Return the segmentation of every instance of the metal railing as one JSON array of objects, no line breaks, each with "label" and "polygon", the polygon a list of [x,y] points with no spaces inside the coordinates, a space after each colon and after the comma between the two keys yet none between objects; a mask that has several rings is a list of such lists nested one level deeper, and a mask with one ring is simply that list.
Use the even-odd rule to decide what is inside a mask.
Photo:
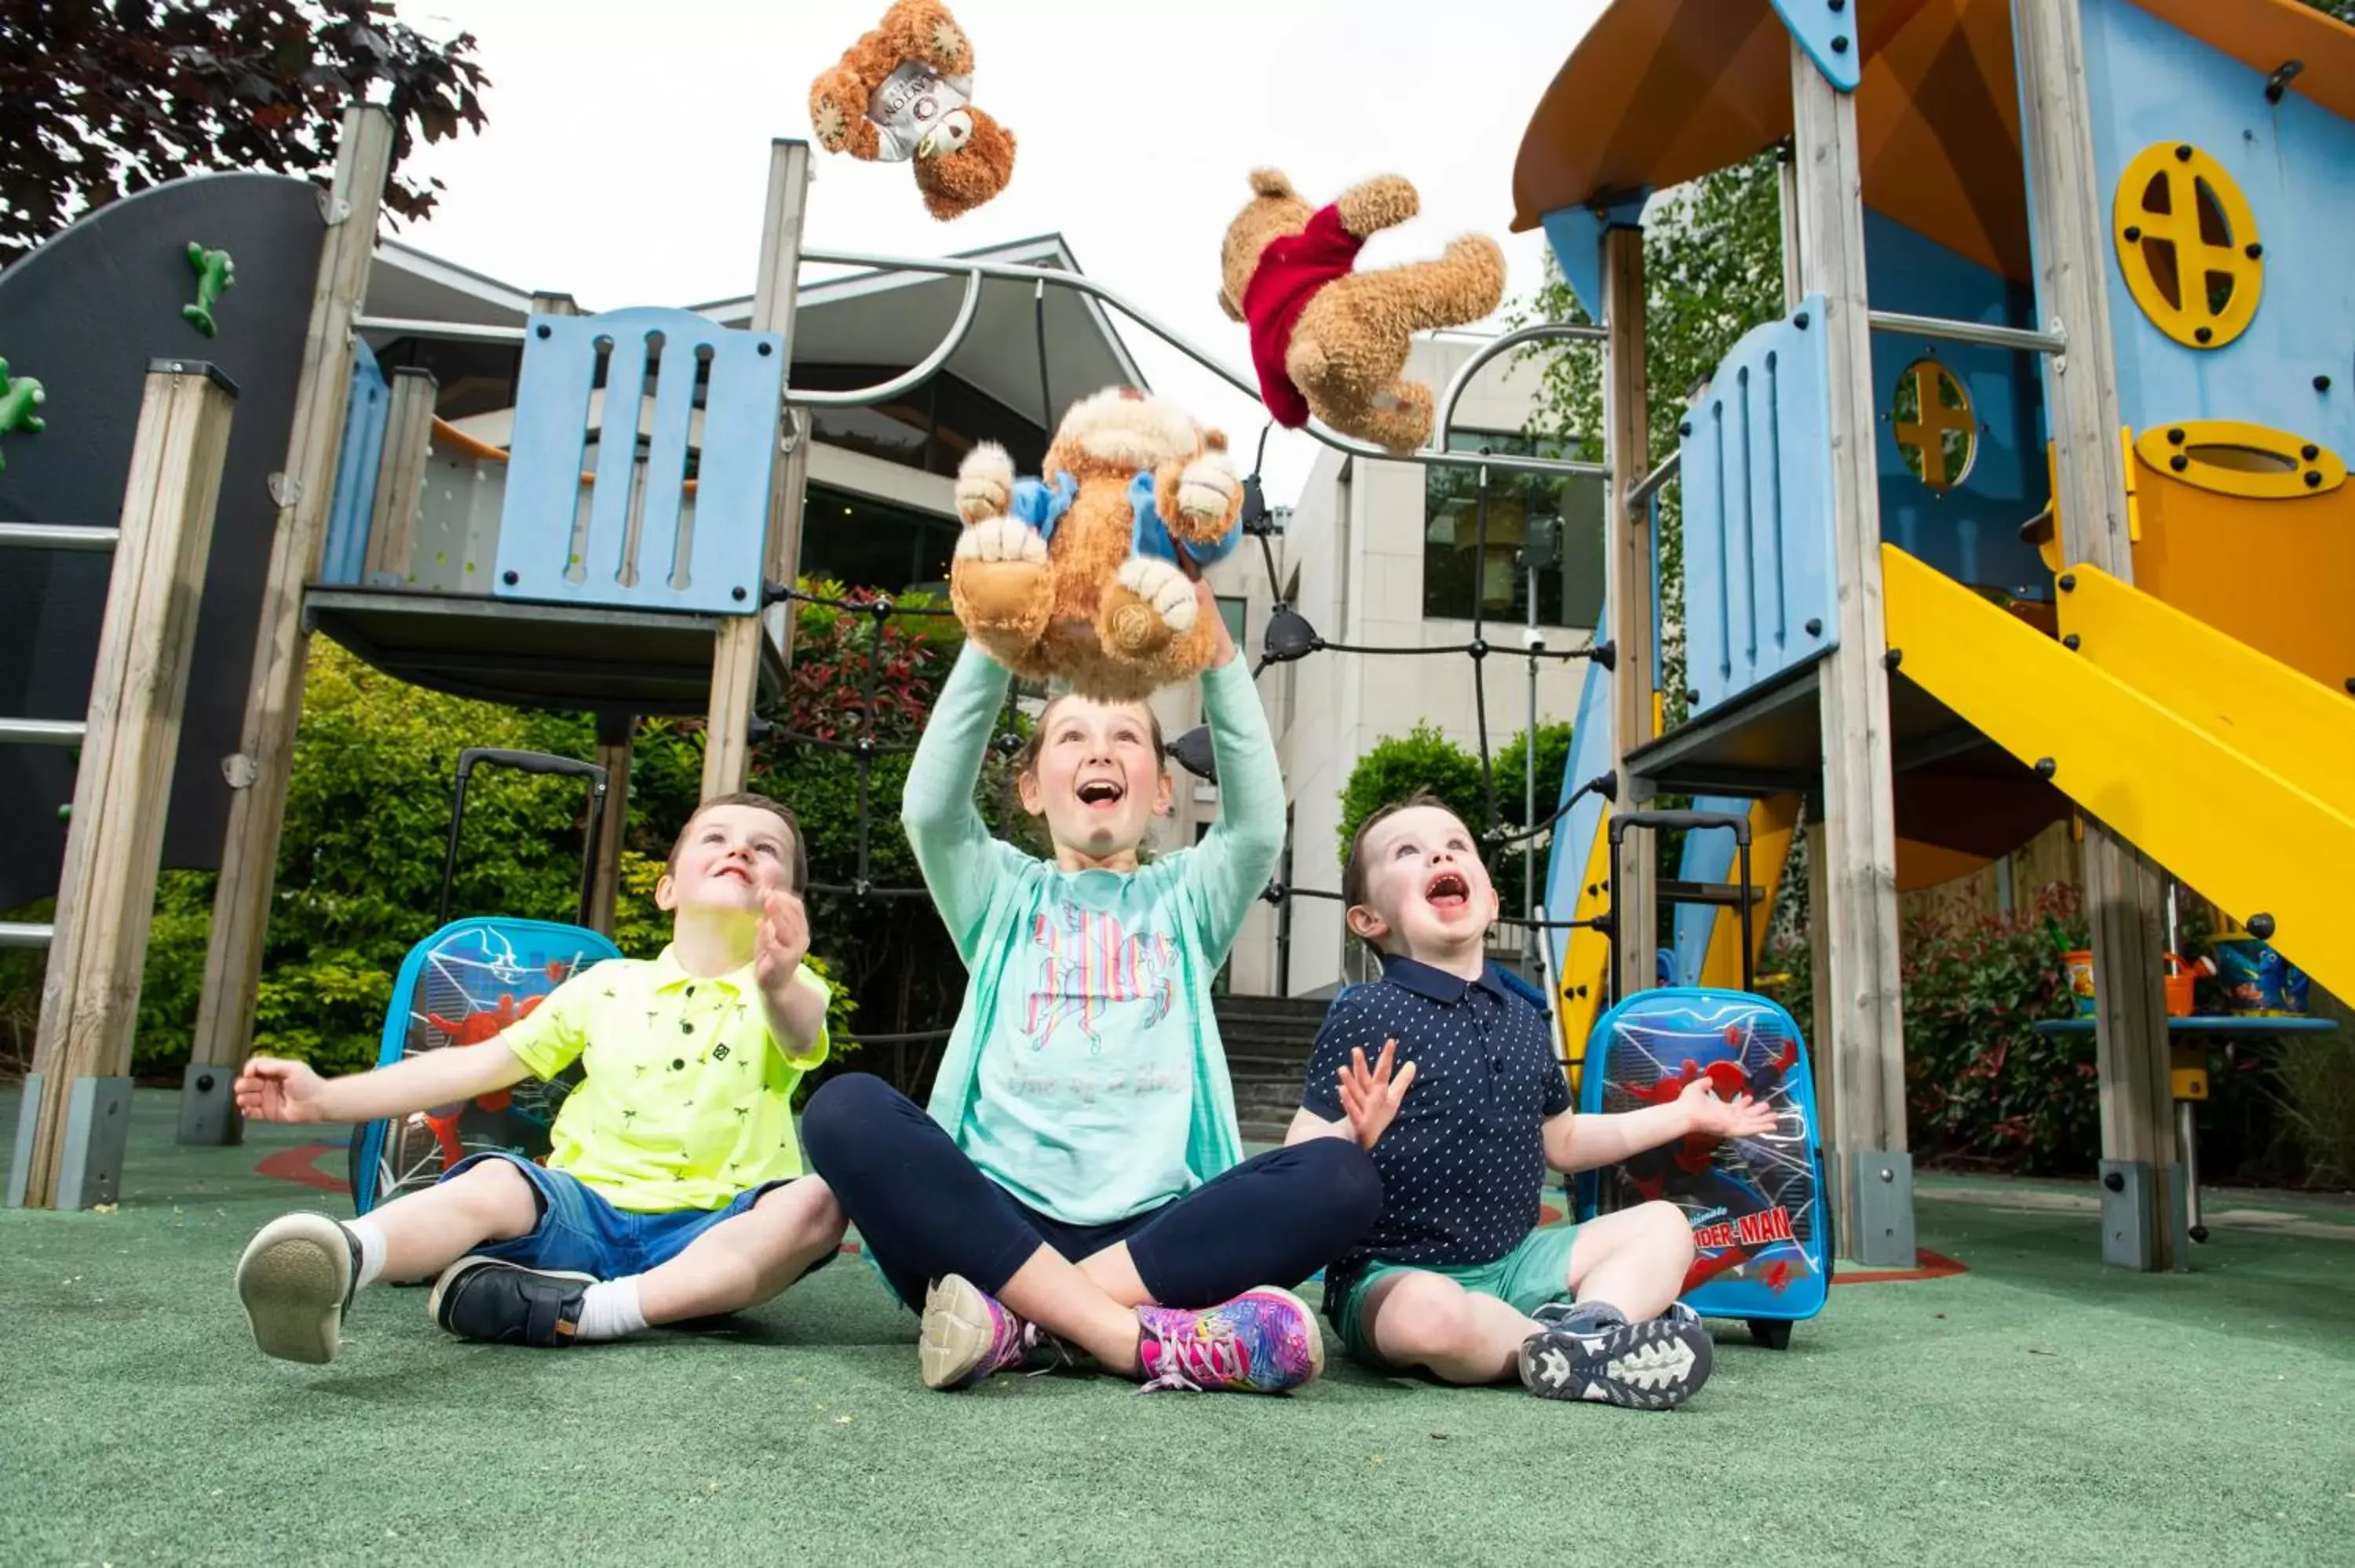
[{"label": "metal railing", "polygon": [[2030,353],[2060,355],[2067,353],[2067,336],[2058,330],[2043,332],[1870,309],[1867,313],[1871,331],[1923,337]]}]

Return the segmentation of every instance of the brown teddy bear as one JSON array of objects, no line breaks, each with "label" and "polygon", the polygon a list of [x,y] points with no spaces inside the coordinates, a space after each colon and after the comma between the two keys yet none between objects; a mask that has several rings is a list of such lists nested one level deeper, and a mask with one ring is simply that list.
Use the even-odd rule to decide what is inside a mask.
[{"label": "brown teddy bear", "polygon": [[972,103],[973,50],[969,40],[940,0],[894,0],[877,28],[864,35],[810,90],[810,113],[816,140],[829,152],[847,152],[861,161],[914,161],[914,178],[935,218],[950,220],[986,203],[1006,187],[1013,171],[1017,141],[1012,132]]},{"label": "brown teddy bear", "polygon": [[1414,217],[1419,195],[1406,179],[1385,175],[1354,185],[1326,207],[1313,209],[1279,170],[1260,169],[1249,175],[1253,196],[1228,227],[1222,249],[1221,305],[1231,318],[1248,324],[1264,403],[1277,424],[1297,429],[1313,415],[1334,429],[1399,453],[1422,449],[1431,434],[1433,399],[1427,385],[1400,380],[1412,333],[1473,323],[1496,310],[1502,297],[1506,263],[1496,242],[1476,234],[1451,241],[1441,258],[1360,274],[1352,269],[1366,237]]},{"label": "brown teddy bear", "polygon": [[970,636],[998,662],[1026,678],[1060,677],[1083,694],[1103,701],[1136,701],[1206,668],[1215,645],[1216,629],[1200,614],[1193,577],[1238,545],[1243,489],[1220,431],[1205,429],[1175,405],[1135,389],[1114,387],[1081,400],[1063,418],[1036,479],[1018,479],[1005,448],[984,442],[963,460],[955,487],[957,509],[966,524],[954,552],[950,581],[952,603]]}]

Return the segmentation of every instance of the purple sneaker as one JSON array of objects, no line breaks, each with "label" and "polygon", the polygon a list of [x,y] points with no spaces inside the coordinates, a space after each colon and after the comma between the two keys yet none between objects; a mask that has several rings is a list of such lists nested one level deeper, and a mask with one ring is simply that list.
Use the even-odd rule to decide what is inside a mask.
[{"label": "purple sneaker", "polygon": [[1139,1358],[1144,1393],[1160,1389],[1225,1390],[1274,1393],[1305,1385],[1321,1373],[1324,1364],[1324,1340],[1306,1306],[1289,1291],[1263,1286],[1214,1307],[1195,1311],[1145,1305],[1136,1309],[1140,1322]]},{"label": "purple sneaker", "polygon": [[924,1384],[938,1391],[971,1387],[997,1372],[1021,1364],[1034,1349],[1050,1351],[1062,1362],[1070,1359],[1056,1338],[1024,1319],[962,1277],[952,1274],[934,1282],[928,1291],[922,1320],[920,1356]]}]

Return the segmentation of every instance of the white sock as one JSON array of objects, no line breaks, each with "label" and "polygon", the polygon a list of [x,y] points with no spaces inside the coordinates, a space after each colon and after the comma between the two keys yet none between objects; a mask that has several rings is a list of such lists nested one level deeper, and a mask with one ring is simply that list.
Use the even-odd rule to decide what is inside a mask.
[{"label": "white sock", "polygon": [[387,1258],[388,1242],[378,1224],[364,1217],[343,1223],[343,1227],[357,1245],[359,1255],[358,1272],[353,1287],[355,1292],[375,1281],[382,1272]]},{"label": "white sock", "polygon": [[648,1327],[640,1306],[638,1277],[633,1276],[590,1285],[585,1292],[575,1338],[581,1342],[616,1340]]}]

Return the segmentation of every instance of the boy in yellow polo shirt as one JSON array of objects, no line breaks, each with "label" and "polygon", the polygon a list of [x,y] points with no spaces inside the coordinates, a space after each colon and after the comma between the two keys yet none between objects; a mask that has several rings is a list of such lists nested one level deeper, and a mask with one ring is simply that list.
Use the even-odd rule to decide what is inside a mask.
[{"label": "boy in yellow polo shirt", "polygon": [[732,1312],[770,1298],[835,1255],[847,1224],[825,1182],[805,1175],[790,1111],[794,1086],[826,1055],[826,987],[805,968],[807,854],[789,809],[749,792],[702,803],[674,843],[655,898],[674,918],[673,942],[654,960],[608,959],[568,979],[538,1008],[489,1042],[439,1049],[374,1071],[324,1080],[304,1064],[254,1056],[233,1086],[242,1114],[270,1121],[367,1121],[467,1100],[581,1062],[585,1076],[559,1109],[546,1166],[497,1152],[464,1159],[434,1185],[344,1223],[313,1213],[284,1215],[258,1232],[238,1264],[237,1288],[261,1350],[282,1359],[325,1363],[336,1354],[341,1319],[361,1286],[438,1276],[429,1309],[442,1328],[467,1339],[552,1347],[621,1337],[648,1326]]}]

